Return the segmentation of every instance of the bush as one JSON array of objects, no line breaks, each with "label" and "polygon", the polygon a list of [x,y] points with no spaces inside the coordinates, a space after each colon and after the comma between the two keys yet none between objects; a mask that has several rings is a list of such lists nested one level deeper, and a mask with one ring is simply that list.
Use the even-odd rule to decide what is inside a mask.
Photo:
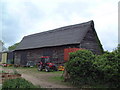
[{"label": "bush", "polygon": [[4,82],[2,86],[2,90],[6,89],[4,90],[8,89],[12,88],[10,89],[15,88],[38,88],[31,83],[22,78],[18,78],[16,79],[9,79]]},{"label": "bush", "polygon": [[70,82],[71,82],[75,85],[85,84],[92,85],[90,84],[95,84],[95,83],[100,85],[101,84],[102,84],[108,87],[120,87],[120,82],[119,84],[120,80],[120,47],[117,48],[117,49],[112,52],[106,52],[102,55],[94,55],[91,51],[85,50],[80,50],[76,52],[70,53],[70,60],[66,63],[66,67],[65,67],[70,76]]},{"label": "bush", "polygon": [[93,78],[94,72],[93,73],[94,67],[92,63],[93,62],[95,58],[93,53],[91,51],[85,50],[77,50],[79,51],[70,53],[70,60],[66,63],[66,67],[65,67],[68,72],[70,75],[70,80],[73,84],[77,85],[82,83],[83,84],[90,84],[93,79],[94,81],[94,76]]},{"label": "bush", "polygon": [[101,82],[108,83],[109,86],[118,87],[120,87],[120,83],[119,85],[120,79],[120,51],[118,47],[117,49],[112,52],[107,52],[100,56],[96,56],[96,58],[94,62],[94,64],[96,67],[99,73],[99,75],[97,76],[101,75],[101,77],[97,77],[101,80],[103,81]]}]

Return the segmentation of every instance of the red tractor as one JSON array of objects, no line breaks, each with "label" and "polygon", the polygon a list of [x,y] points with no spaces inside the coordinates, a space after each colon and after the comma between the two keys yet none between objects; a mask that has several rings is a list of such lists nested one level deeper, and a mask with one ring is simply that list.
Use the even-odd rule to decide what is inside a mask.
[{"label": "red tractor", "polygon": [[44,68],[46,72],[53,71],[51,70],[57,71],[57,66],[53,63],[51,62],[50,57],[51,56],[43,56],[41,57],[40,58],[40,62],[38,64],[38,70],[41,71],[42,71]]}]

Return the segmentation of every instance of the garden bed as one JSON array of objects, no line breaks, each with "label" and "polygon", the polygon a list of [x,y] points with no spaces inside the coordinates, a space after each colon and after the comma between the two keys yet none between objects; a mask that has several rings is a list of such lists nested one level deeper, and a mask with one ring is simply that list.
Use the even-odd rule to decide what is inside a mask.
[{"label": "garden bed", "polygon": [[12,79],[21,78],[21,74],[17,74],[9,73],[1,73],[2,75],[1,74],[2,80],[3,83],[5,80]]}]

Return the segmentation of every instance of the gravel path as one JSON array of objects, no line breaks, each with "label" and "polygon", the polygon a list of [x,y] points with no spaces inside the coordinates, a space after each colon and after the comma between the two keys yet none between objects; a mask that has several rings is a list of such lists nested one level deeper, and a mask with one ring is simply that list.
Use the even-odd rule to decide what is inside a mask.
[{"label": "gravel path", "polygon": [[43,88],[71,88],[68,86],[62,85],[55,83],[46,81],[46,80],[43,79],[46,77],[43,77],[39,78],[39,79],[34,76],[29,75],[25,74],[22,74],[22,77],[31,82],[35,85],[39,85]]}]

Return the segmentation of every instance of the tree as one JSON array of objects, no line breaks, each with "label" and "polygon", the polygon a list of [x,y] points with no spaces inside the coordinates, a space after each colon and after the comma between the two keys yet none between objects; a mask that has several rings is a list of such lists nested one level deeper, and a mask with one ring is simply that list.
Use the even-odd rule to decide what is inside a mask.
[{"label": "tree", "polygon": [[9,50],[14,50],[19,44],[20,43],[16,43],[13,45],[8,47]]}]

